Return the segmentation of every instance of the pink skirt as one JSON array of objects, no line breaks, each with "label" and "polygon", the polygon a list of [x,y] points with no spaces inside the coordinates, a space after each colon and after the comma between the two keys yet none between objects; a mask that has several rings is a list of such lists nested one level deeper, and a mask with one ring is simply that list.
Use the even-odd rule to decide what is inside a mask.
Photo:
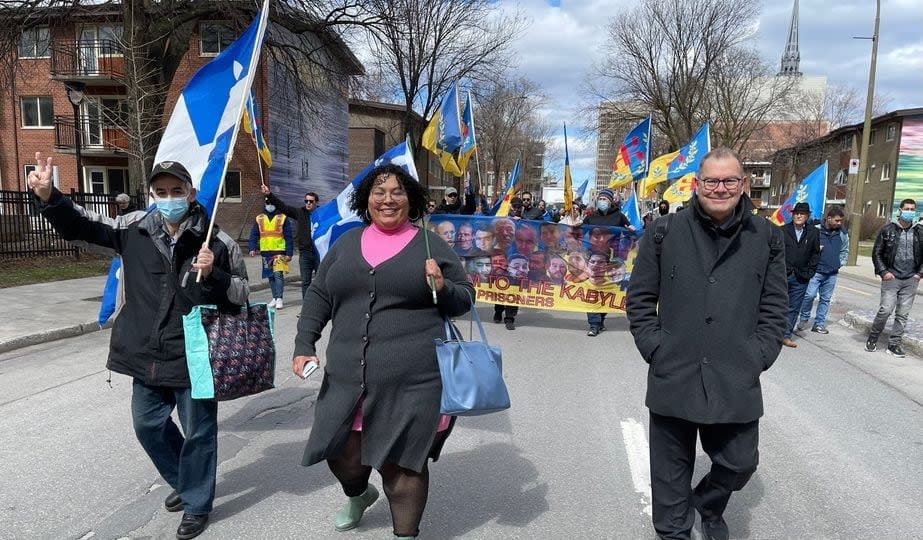
[{"label": "pink skirt", "polygon": [[[359,401],[353,420],[351,430],[361,432],[362,430],[363,417],[362,408],[362,400]],[[448,429],[451,419],[451,417],[447,415],[441,415],[437,429],[437,432],[442,432]]]}]

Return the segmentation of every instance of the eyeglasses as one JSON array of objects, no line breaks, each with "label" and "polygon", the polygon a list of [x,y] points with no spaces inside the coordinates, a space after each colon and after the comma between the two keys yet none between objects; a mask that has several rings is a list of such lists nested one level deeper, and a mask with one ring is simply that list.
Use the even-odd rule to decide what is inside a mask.
[{"label": "eyeglasses", "polygon": [[316,200],[310,199],[306,199],[304,200],[305,204],[316,204]]},{"label": "eyeglasses", "polygon": [[436,205],[432,203],[428,203],[427,206],[427,207],[434,208],[436,207]]},{"label": "eyeglasses", "polygon": [[697,178],[698,182],[707,190],[710,191],[716,189],[722,182],[727,190],[734,190],[743,182],[743,178],[734,176],[721,179],[719,178]]},{"label": "eyeglasses", "polygon": [[457,197],[457,193],[449,193],[451,194],[447,194],[446,197],[449,197],[453,198]]}]

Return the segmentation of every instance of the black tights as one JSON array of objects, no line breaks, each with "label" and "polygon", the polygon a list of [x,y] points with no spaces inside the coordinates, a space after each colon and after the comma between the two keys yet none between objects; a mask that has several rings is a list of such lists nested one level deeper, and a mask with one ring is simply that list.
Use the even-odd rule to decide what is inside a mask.
[{"label": "black tights", "polygon": [[[393,525],[393,531],[396,536],[418,536],[419,526],[428,496],[429,474],[426,464],[419,473],[388,462],[379,471],[382,477],[384,492],[389,502]],[[352,431],[340,455],[327,460],[328,466],[343,488],[345,494],[349,497],[359,496],[366,491],[372,468],[361,464],[361,432]]]}]

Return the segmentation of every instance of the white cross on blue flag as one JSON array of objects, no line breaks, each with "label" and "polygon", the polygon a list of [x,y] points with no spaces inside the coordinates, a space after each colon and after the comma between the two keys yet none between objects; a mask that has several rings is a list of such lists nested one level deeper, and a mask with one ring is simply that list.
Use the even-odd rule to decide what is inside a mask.
[{"label": "white cross on blue flag", "polygon": [[191,78],[180,95],[161,140],[155,159],[155,164],[167,161],[179,162],[187,169],[198,192],[197,199],[211,215],[214,209],[224,174],[232,153],[232,148],[253,80],[266,28],[268,11],[266,0],[261,11],[243,34]]}]

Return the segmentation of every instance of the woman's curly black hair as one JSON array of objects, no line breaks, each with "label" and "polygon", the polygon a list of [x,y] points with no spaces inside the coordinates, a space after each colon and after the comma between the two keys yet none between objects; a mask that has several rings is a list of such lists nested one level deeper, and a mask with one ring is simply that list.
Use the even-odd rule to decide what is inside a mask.
[{"label": "woman's curly black hair", "polygon": [[425,215],[427,202],[429,198],[427,190],[401,167],[392,164],[388,164],[374,168],[365,176],[352,194],[349,201],[350,207],[367,224],[371,222],[368,210],[368,200],[376,179],[383,175],[394,175],[408,196],[409,208],[408,214],[411,221],[416,221]]}]

